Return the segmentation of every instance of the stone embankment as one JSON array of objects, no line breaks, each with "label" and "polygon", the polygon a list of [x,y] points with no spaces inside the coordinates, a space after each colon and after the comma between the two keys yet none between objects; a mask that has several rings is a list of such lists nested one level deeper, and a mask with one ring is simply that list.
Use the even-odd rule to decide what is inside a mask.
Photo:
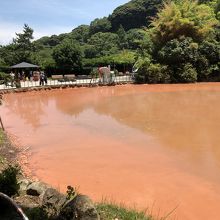
[{"label": "stone embankment", "polygon": [[0,89],[0,95],[3,95],[9,93],[19,93],[23,92],[40,91],[56,89],[61,89],[74,88],[91,87],[97,87],[108,86],[125,85],[133,83],[131,82],[116,82],[118,83],[106,84],[77,84],[73,85],[69,84],[63,85],[40,86],[34,87],[30,87],[14,88],[4,89]]},{"label": "stone embankment", "polygon": [[100,218],[95,206],[92,201],[88,196],[79,194],[75,195],[71,198],[69,198],[59,192],[55,189],[44,183],[40,182],[32,182],[27,179],[22,179],[19,181],[20,187],[19,196],[13,199],[23,210],[29,210],[39,208],[45,212],[49,219],[62,220],[72,220],[76,219],[81,220],[99,220]]}]

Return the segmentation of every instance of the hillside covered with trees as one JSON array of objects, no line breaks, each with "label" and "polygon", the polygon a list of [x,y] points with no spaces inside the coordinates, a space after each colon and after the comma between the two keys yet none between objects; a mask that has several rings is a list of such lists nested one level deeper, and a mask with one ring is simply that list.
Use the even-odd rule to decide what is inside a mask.
[{"label": "hillside covered with trees", "polygon": [[34,63],[39,65],[49,73],[66,73],[89,74],[93,67],[111,64],[112,67],[124,72],[135,66],[138,71],[136,78],[137,82],[142,83],[170,83],[185,82],[208,81],[220,81],[220,0],[201,1],[188,0],[184,1],[178,0],[169,1],[155,0],[133,0],[115,9],[112,14],[107,17],[97,18],[88,25],[81,25],[70,32],[58,35],[46,36],[38,40],[33,40],[33,30],[26,24],[22,33],[16,34],[16,37],[11,44],[4,46],[0,46],[0,65],[2,69],[13,64],[25,61]]}]

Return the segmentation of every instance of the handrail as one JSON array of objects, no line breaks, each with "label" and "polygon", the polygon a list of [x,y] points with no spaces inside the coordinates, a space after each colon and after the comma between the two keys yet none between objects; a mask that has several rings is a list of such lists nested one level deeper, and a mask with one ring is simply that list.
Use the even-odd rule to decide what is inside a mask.
[{"label": "handrail", "polygon": [[26,216],[22,210],[11,198],[4,194],[0,192],[0,199],[2,199],[6,201],[11,205],[12,205],[12,206],[16,211],[19,216],[24,220],[29,220],[27,216]]}]

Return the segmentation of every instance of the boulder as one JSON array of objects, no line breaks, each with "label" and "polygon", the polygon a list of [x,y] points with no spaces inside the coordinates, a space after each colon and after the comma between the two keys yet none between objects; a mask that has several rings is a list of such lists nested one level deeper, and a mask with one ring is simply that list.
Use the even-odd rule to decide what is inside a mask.
[{"label": "boulder", "polygon": [[20,187],[19,192],[20,194],[25,193],[26,193],[28,187],[31,183],[31,181],[27,179],[22,179],[18,181],[18,183]]},{"label": "boulder", "polygon": [[48,216],[52,217],[52,216],[54,217],[58,215],[60,211],[62,206],[63,206],[66,201],[66,197],[62,194],[60,193],[56,190],[52,188],[48,188],[43,195],[42,202],[42,206],[46,211],[48,215]]},{"label": "boulder", "polygon": [[25,195],[21,195],[21,196],[14,198],[14,201],[21,207],[25,209],[31,209],[35,208],[40,207],[40,201],[39,197],[35,196]]},{"label": "boulder", "polygon": [[43,195],[42,202],[42,206],[45,207],[50,207],[54,206],[55,207],[59,207],[63,206],[66,201],[66,197],[62,194],[60,193],[56,190],[52,188],[48,188]]},{"label": "boulder", "polygon": [[26,193],[28,194],[26,195],[38,196],[45,192],[48,187],[45,183],[39,182],[35,182],[31,183],[30,185],[28,185]]},{"label": "boulder", "polygon": [[64,220],[100,220],[100,218],[96,209],[92,201],[88,196],[82,195],[77,195],[75,198],[66,203],[63,207],[60,212],[59,218],[57,219]]}]

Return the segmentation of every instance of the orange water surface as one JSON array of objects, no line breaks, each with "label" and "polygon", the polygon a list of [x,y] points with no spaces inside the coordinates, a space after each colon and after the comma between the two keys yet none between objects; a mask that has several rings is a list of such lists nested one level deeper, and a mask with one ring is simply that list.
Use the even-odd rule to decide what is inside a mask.
[{"label": "orange water surface", "polygon": [[18,138],[20,143],[29,149],[30,155],[28,159],[29,166],[35,176],[65,192],[67,184],[78,187],[81,193],[87,194],[98,202],[103,198],[140,209],[147,209],[156,216],[165,216],[174,209],[170,219],[189,220],[220,220],[220,83],[209,83],[207,84],[175,85],[131,85],[111,87],[87,88],[80,88],[4,95],[4,103],[1,107],[1,115],[6,130]]}]

